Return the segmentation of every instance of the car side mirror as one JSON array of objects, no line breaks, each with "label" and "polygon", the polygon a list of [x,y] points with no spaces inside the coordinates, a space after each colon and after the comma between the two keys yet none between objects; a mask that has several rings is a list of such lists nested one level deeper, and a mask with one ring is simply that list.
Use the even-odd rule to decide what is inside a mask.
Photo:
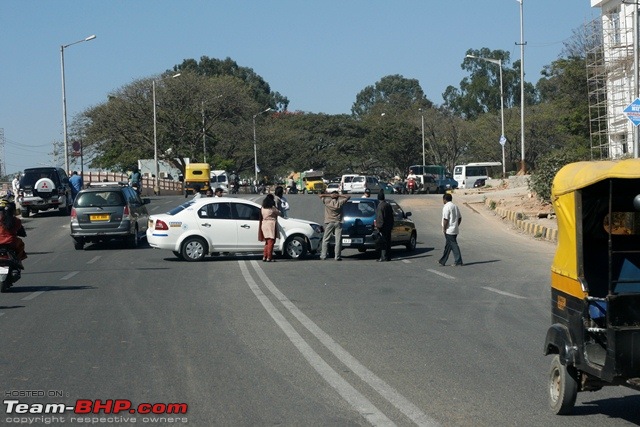
[{"label": "car side mirror", "polygon": [[405,212],[405,217],[407,218],[411,216],[412,216],[412,212],[408,211],[410,212]]},{"label": "car side mirror", "polygon": [[150,204],[151,201],[150,198],[143,198],[142,200],[143,204]]},{"label": "car side mirror", "polygon": [[633,205],[636,210],[639,211],[640,211],[640,194],[636,195],[633,201]]}]

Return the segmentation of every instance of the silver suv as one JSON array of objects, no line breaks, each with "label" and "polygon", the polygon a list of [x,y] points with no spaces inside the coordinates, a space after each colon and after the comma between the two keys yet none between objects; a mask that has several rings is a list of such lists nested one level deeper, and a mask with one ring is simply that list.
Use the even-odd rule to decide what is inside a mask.
[{"label": "silver suv", "polygon": [[68,215],[72,203],[71,190],[68,176],[62,168],[50,167],[25,168],[22,178],[21,177],[17,199],[20,204],[22,216],[26,218],[32,213],[52,209],[58,209],[61,214]]},{"label": "silver suv", "polygon": [[80,191],[75,198],[71,212],[70,227],[75,250],[82,250],[85,243],[105,241],[112,239],[119,239],[124,241],[132,248],[136,248],[141,237],[145,236],[148,225],[149,215],[145,205],[151,202],[149,198],[141,199],[137,192],[125,182],[101,182],[89,184],[88,188]]}]

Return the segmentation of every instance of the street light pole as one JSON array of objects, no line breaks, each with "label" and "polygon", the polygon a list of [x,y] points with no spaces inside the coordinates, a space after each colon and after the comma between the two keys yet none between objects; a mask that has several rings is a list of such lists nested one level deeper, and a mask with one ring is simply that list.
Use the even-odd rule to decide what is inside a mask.
[{"label": "street light pole", "polygon": [[[160,193],[159,184],[159,162],[158,158],[157,135],[157,121],[156,98],[156,78],[152,82],[152,91],[153,113],[153,126],[154,156],[155,176],[154,181],[154,194],[158,195]],[[181,75],[181,73],[178,73],[174,75],[171,78],[175,78]]]},{"label": "street light pole", "polygon": [[471,58],[478,59],[497,64],[499,67],[500,93],[501,109],[501,136],[499,141],[502,147],[502,174],[503,180],[506,176],[505,153],[505,146],[506,140],[504,126],[504,100],[503,89],[502,66],[502,59],[495,59],[473,56],[475,55],[466,55],[467,58]]},{"label": "street light pole", "polygon": [[64,49],[72,45],[95,39],[97,35],[92,35],[81,40],[65,45],[61,45],[60,49],[61,61],[61,69],[62,91],[63,126],[64,155],[65,165],[65,169],[66,173],[69,173],[68,145],[67,124],[66,97],[65,78],[64,55]]},{"label": "street light pole", "polygon": [[521,61],[520,65],[521,101],[521,165],[519,174],[523,176],[526,172],[525,155],[525,139],[524,116],[525,99],[524,84],[524,47],[525,43],[524,41],[523,18],[523,0],[517,0],[520,5],[520,39]]},{"label": "street light pole", "polygon": [[425,148],[425,143],[424,122],[424,113],[422,108],[418,109],[421,113],[421,124],[422,144],[422,166],[426,165]]},{"label": "street light pole", "polygon": [[258,179],[257,175],[258,173],[257,154],[257,148],[256,127],[256,117],[261,114],[265,113],[272,110],[271,108],[267,108],[266,110],[260,112],[253,115],[253,128],[254,150],[254,177],[256,184]]}]

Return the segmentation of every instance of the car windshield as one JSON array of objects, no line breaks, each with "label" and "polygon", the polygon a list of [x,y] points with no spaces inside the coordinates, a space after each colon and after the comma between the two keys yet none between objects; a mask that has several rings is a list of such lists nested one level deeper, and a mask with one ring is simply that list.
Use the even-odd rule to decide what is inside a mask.
[{"label": "car windshield", "polygon": [[350,201],[343,206],[343,213],[345,217],[371,217],[375,216],[375,203],[372,201]]},{"label": "car windshield", "polygon": [[125,203],[123,195],[120,191],[106,191],[94,192],[92,191],[79,194],[75,202],[75,207],[83,207],[100,206],[104,207],[109,206],[123,206]]},{"label": "car windshield", "polygon": [[191,200],[180,205],[167,212],[168,215],[175,215],[180,212],[192,205],[195,203],[193,202],[195,201]]}]

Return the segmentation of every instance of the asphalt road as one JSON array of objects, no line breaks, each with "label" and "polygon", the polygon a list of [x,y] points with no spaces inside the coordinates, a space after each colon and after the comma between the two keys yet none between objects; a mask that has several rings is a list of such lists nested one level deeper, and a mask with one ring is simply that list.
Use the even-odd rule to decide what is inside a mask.
[{"label": "asphalt road", "polygon": [[[579,393],[574,416],[557,417],[548,410],[546,377],[551,359],[542,356],[543,341],[549,322],[549,269],[555,245],[508,231],[494,219],[461,205],[463,218],[459,240],[466,266],[441,268],[437,263],[444,244],[439,223],[442,201],[438,194],[395,197],[417,223],[419,247],[413,253],[396,247],[393,262],[377,264],[375,254],[344,250],[342,262],[309,260],[261,263],[261,254],[220,256],[197,264],[178,260],[171,252],[150,249],[145,242],[139,249],[128,249],[119,244],[87,245],[84,251],[73,250],[67,218],[44,212],[24,221],[28,232],[26,270],[10,294],[0,294],[0,381],[4,404],[0,424],[15,424],[21,421],[35,425],[66,423],[104,425],[132,425],[132,418],[147,425],[319,425],[570,426],[599,425],[630,425],[640,423],[640,396],[628,388],[612,387],[593,393]],[[146,415],[125,411],[115,414],[60,415],[7,413],[9,400],[25,403],[62,403],[73,406],[78,399],[125,399],[135,406],[142,403],[187,403],[187,414]],[[291,216],[322,221],[322,203],[314,195],[290,195]],[[185,200],[181,197],[152,198],[151,212],[163,212]]]}]

